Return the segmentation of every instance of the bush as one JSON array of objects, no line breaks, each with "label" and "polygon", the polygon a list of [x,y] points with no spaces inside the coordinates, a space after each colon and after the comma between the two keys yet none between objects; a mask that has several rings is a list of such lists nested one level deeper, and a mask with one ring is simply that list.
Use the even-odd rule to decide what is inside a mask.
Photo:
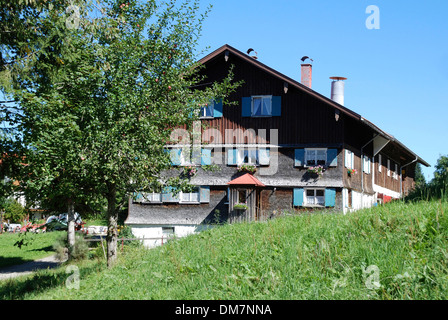
[{"label": "bush", "polygon": [[18,223],[22,221],[26,216],[28,212],[27,211],[18,201],[12,198],[6,200],[5,207],[4,211],[5,211],[3,219],[5,221],[10,220],[11,223]]},{"label": "bush", "polygon": [[65,234],[59,238],[53,246],[54,251],[55,250],[57,258],[61,261],[68,259],[71,260],[79,261],[87,258],[89,250],[88,245],[84,239],[83,235],[75,234],[75,244],[72,248],[68,246],[67,235]]},{"label": "bush", "polygon": [[[135,238],[130,227],[125,225],[119,225],[118,228],[118,241],[120,241],[120,239],[131,239]],[[141,241],[139,240],[128,240],[123,243],[131,247],[137,247],[141,245]]]}]

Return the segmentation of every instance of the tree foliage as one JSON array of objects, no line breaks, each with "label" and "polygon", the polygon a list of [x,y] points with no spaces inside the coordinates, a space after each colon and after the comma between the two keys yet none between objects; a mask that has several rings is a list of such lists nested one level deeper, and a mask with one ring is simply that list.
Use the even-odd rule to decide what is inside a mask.
[{"label": "tree foliage", "polygon": [[196,44],[201,32],[201,26],[209,10],[200,13],[199,0],[191,1],[126,1],[106,0],[98,1],[69,1],[46,1],[36,17],[33,10],[28,14],[36,21],[33,36],[26,41],[27,52],[15,51],[15,62],[7,67],[12,76],[8,93],[20,105],[20,112],[8,113],[8,121],[14,123],[20,133],[21,155],[26,158],[26,165],[22,166],[21,185],[32,199],[65,199],[68,203],[81,202],[92,196],[100,196],[107,200],[109,225],[108,238],[108,263],[112,264],[116,256],[117,214],[122,204],[116,201],[132,195],[136,191],[147,190],[164,182],[159,172],[170,167],[169,157],[164,151],[174,127],[187,126],[195,119],[196,109],[213,97],[225,97],[235,86],[231,81],[231,75],[221,83],[205,88],[195,86],[204,79],[198,75]]},{"label": "tree foliage", "polygon": [[427,183],[424,181],[418,180],[418,175],[416,171],[416,189],[412,191],[408,197],[408,199],[412,200],[416,199],[420,200],[441,199],[448,199],[448,156],[442,154],[437,161],[435,167],[434,176],[432,180]]}]

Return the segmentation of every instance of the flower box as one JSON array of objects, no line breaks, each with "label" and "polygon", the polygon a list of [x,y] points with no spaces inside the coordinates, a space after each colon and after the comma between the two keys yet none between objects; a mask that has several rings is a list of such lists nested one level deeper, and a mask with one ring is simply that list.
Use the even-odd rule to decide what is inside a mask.
[{"label": "flower box", "polygon": [[315,174],[319,176],[322,176],[326,169],[321,165],[317,165],[319,166],[309,167],[307,170],[307,172],[311,174]]},{"label": "flower box", "polygon": [[241,203],[236,203],[233,208],[237,210],[247,210],[248,208],[247,204]]},{"label": "flower box", "polygon": [[190,177],[194,176],[197,172],[197,168],[193,166],[187,166],[183,168],[183,171],[184,175],[185,175],[190,178]]},{"label": "flower box", "polygon": [[257,166],[253,165],[244,164],[237,167],[238,172],[247,172],[252,174],[256,172],[256,167]]}]

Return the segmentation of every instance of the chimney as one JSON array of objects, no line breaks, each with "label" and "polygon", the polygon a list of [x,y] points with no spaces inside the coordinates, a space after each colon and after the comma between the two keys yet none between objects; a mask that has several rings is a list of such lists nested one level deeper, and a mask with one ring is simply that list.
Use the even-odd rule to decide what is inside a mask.
[{"label": "chimney", "polygon": [[301,83],[306,86],[310,88],[312,87],[312,65],[310,64],[301,64]]},{"label": "chimney", "polygon": [[345,83],[342,81],[348,79],[344,77],[331,77],[329,78],[333,80],[331,84],[331,99],[336,102],[343,106],[344,104],[344,89]]}]

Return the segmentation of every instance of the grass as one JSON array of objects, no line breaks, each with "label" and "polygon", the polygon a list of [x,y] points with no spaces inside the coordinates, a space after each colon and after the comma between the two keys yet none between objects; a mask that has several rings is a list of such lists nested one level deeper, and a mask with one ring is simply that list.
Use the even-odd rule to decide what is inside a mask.
[{"label": "grass", "polygon": [[[80,275],[80,289],[68,289],[65,285],[67,275],[64,268],[40,272],[33,278],[22,279],[0,284],[0,299],[206,299],[424,299],[448,299],[448,202],[431,201],[407,204],[398,202],[345,215],[325,213],[281,217],[264,223],[255,223],[227,225],[174,241],[156,249],[128,248],[119,257],[119,261],[115,267],[106,270],[104,262],[87,261],[79,265]],[[38,290],[31,290],[31,282],[40,284]],[[377,279],[380,286],[375,286]]]},{"label": "grass", "polygon": [[[0,268],[23,263],[46,257],[53,253],[53,245],[63,232],[62,230],[57,232],[51,232],[36,234],[27,233],[25,237],[18,233],[4,233],[0,234]],[[13,244],[22,239],[29,240],[28,245],[25,245],[20,248]]]}]

